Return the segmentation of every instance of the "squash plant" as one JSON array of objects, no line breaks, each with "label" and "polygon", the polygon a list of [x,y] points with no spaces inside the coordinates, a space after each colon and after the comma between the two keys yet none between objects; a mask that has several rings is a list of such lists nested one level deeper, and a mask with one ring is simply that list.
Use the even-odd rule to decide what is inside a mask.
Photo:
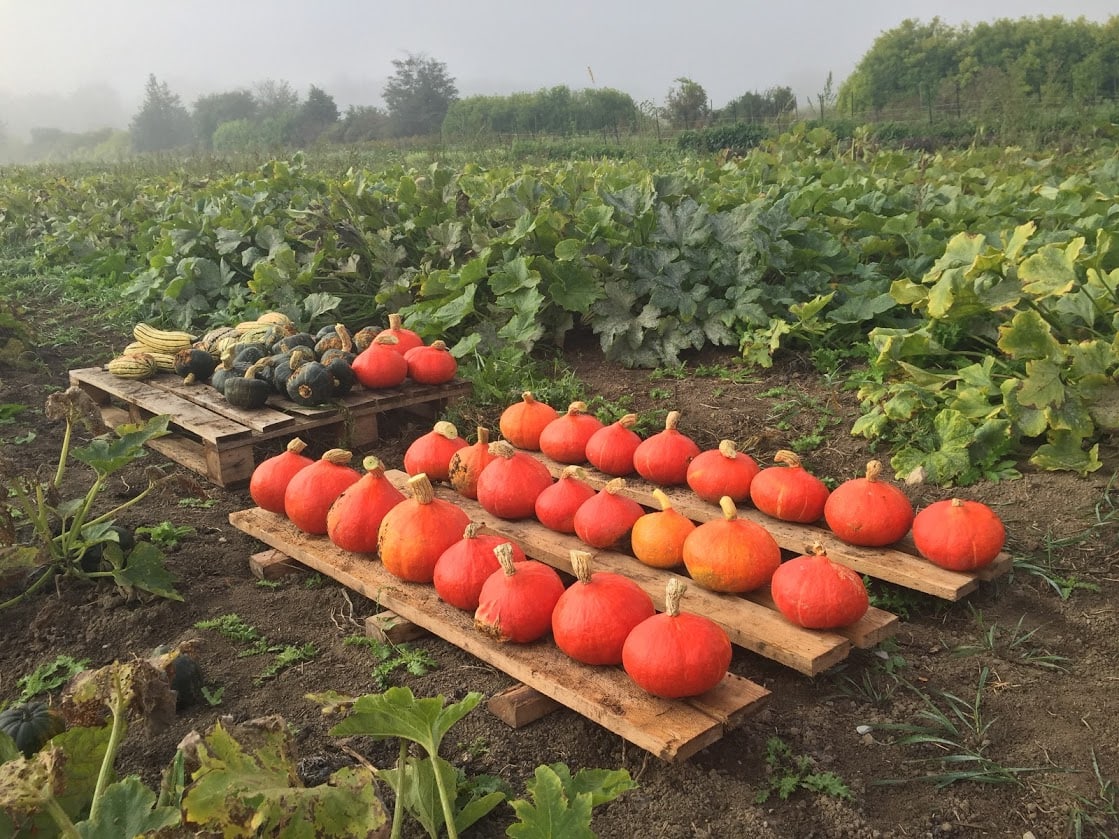
[{"label": "squash plant", "polygon": [[[141,425],[124,424],[111,431],[104,423],[99,410],[88,394],[77,386],[49,395],[44,410],[47,420],[65,422],[55,474],[46,479],[17,472],[14,465],[0,458],[0,476],[7,489],[5,501],[0,501],[0,570],[26,570],[30,584],[20,593],[0,604],[2,610],[43,589],[54,577],[67,576],[91,580],[110,578],[127,593],[138,591],[170,599],[181,600],[164,565],[164,554],[151,541],[134,542],[133,533],[114,524],[117,516],[156,491],[169,491],[189,481],[186,491],[195,498],[206,494],[195,482],[177,476],[167,476],[155,468],[147,470],[148,485],[131,498],[105,511],[98,504],[111,476],[146,456],[145,443],[168,433],[169,415],[157,415]],[[65,482],[73,458],[93,471],[93,480],[80,495],[65,495],[71,484]],[[95,435],[85,446],[73,448],[74,434],[79,427]]]}]

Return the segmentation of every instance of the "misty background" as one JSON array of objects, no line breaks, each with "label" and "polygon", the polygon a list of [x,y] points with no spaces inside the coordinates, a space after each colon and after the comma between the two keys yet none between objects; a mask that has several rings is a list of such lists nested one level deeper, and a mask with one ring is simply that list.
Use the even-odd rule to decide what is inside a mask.
[{"label": "misty background", "polygon": [[715,109],[747,91],[789,87],[803,108],[824,87],[830,73],[839,86],[879,35],[907,19],[928,21],[936,17],[953,26],[997,19],[1057,15],[1103,22],[1117,11],[1113,0],[957,2],[953,0],[863,0],[848,4],[829,2],[727,2],[723,0],[616,2],[574,0],[561,4],[517,4],[480,0],[467,3],[414,0],[406,3],[272,0],[169,2],[50,0],[38,3],[0,0],[0,122],[8,136],[25,139],[33,127],[79,132],[104,128],[125,129],[143,102],[147,77],[154,75],[189,108],[198,97],[273,80],[286,82],[303,96],[313,84],[328,93],[342,110],[352,106],[383,106],[382,91],[396,61],[418,54],[443,63],[462,97],[484,94],[502,95],[562,85],[572,88],[615,88],[640,101],[662,103],[676,79],[686,77],[703,85]]}]

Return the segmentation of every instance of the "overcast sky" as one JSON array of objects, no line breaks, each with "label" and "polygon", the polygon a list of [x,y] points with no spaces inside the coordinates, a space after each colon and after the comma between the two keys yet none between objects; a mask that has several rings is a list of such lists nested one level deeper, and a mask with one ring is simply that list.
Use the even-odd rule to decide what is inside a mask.
[{"label": "overcast sky", "polygon": [[142,100],[146,77],[152,72],[189,106],[201,94],[247,87],[263,79],[288,80],[303,96],[313,83],[332,95],[342,109],[351,104],[381,105],[381,90],[395,60],[419,53],[444,63],[462,95],[529,91],[562,84],[577,89],[594,85],[620,89],[639,101],[662,103],[675,78],[685,76],[703,85],[716,108],[745,92],[790,86],[801,104],[822,90],[830,71],[837,89],[878,35],[910,17],[926,22],[937,16],[952,25],[1004,18],[1056,15],[1102,22],[1119,11],[1117,0],[763,0],[518,0],[398,0],[177,0],[0,0],[0,122],[19,129],[34,100],[51,112],[65,104],[73,113],[65,129],[84,130],[108,124],[124,127]]}]

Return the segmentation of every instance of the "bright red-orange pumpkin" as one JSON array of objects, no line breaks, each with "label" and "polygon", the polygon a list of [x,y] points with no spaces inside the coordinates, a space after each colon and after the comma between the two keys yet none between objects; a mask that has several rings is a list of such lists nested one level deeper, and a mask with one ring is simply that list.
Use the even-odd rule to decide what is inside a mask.
[{"label": "bright red-orange pumpkin", "polygon": [[771,582],[771,594],[778,609],[791,623],[810,629],[835,629],[851,625],[860,620],[869,608],[869,597],[862,577],[851,569],[830,560],[821,544],[815,543],[811,554],[799,556],[782,563],[773,576]]},{"label": "bright red-orange pumpkin", "polygon": [[574,518],[579,507],[596,494],[596,490],[586,481],[586,471],[578,465],[568,465],[554,483],[542,491],[535,501],[534,508],[535,517],[542,525],[551,530],[564,533],[575,533]]},{"label": "bright red-orange pumpkin", "polygon": [[689,464],[686,475],[686,483],[702,500],[717,504],[722,496],[728,496],[738,504],[750,498],[750,485],[760,470],[758,464],[747,454],[740,452],[733,440],[722,440],[718,448],[701,452]]},{"label": "bright red-orange pumpkin", "polygon": [[774,457],[775,462],[782,465],[761,469],[750,484],[750,498],[756,508],[765,514],[783,521],[802,523],[813,523],[822,518],[829,491],[824,482],[804,468],[798,455],[788,450],[779,450]]},{"label": "bright red-orange pumpkin", "polygon": [[450,382],[456,375],[458,366],[455,358],[443,340],[435,340],[429,345],[415,347],[405,353],[409,378],[420,384],[429,385],[436,385]]},{"label": "bright red-orange pumpkin", "polygon": [[348,486],[329,508],[327,516],[327,535],[331,542],[345,550],[360,553],[374,553],[377,548],[378,529],[385,514],[404,499],[404,495],[385,477],[383,463],[374,455],[364,457],[363,467],[366,471],[359,480]]},{"label": "bright red-orange pumpkin", "polygon": [[855,545],[880,547],[896,542],[908,533],[914,519],[914,509],[909,499],[899,487],[880,479],[882,464],[873,459],[867,464],[865,477],[846,480],[830,493],[824,508],[824,517],[829,527],[842,541]]},{"label": "bright red-orange pumpkin", "polygon": [[459,436],[456,426],[448,421],[442,420],[435,423],[432,430],[417,438],[410,444],[405,453],[403,459],[405,470],[409,475],[416,475],[422,472],[426,473],[431,481],[448,481],[451,457],[468,443]]},{"label": "bright red-orange pumpkin", "polygon": [[397,352],[402,355],[412,348],[424,345],[423,338],[417,333],[404,327],[402,317],[399,313],[390,313],[388,317],[388,327],[377,334],[389,334],[397,339],[394,347]]},{"label": "bright red-orange pumpkin", "polygon": [[565,464],[580,464],[586,462],[586,445],[591,436],[603,427],[603,423],[595,416],[589,413],[585,402],[575,401],[570,404],[566,413],[558,416],[545,426],[541,432],[539,440],[539,447],[541,452],[552,459]]},{"label": "bright red-orange pumpkin", "polygon": [[673,508],[671,501],[661,488],[655,488],[652,493],[660,506],[660,510],[647,512],[634,523],[630,535],[630,545],[635,557],[642,563],[651,567],[664,569],[673,568],[683,563],[683,543],[697,526],[694,521]]},{"label": "bright red-orange pumpkin", "polygon": [[[482,525],[472,521],[467,527],[462,538],[446,549],[439,557],[434,568],[433,581],[436,592],[442,600],[462,610],[473,611],[477,608],[482,585],[501,566],[494,552],[496,546],[509,542],[505,537],[494,534],[483,534],[478,532]],[[510,543],[514,562],[523,562],[527,558],[519,546]]]},{"label": "bright red-orange pumpkin", "polygon": [[461,508],[447,500],[436,498],[427,474],[421,473],[408,479],[408,487],[412,495],[388,511],[382,520],[378,533],[378,553],[385,569],[398,578],[409,582],[432,583],[436,563],[443,552],[460,539],[470,521],[468,516]]},{"label": "bright red-orange pumpkin", "polygon": [[666,417],[665,428],[642,441],[634,452],[633,459],[634,467],[639,475],[649,481],[664,486],[682,485],[686,483],[687,470],[691,462],[700,452],[700,448],[691,438],[679,431],[677,427],[680,416],[679,411],[670,411]]},{"label": "bright red-orange pumpkin", "polygon": [[255,467],[250,478],[249,491],[254,502],[258,507],[280,515],[286,515],[284,502],[287,485],[295,474],[316,462],[302,453],[306,447],[306,442],[297,437],[288,443],[284,452],[266,459]]},{"label": "bright red-orange pumpkin", "polygon": [[687,586],[679,577],[672,577],[667,584],[665,611],[646,619],[631,631],[623,646],[622,664],[625,671],[639,686],[649,693],[663,698],[674,699],[700,695],[716,687],[725,677],[732,658],[731,643],[724,629],[705,616],[680,611],[680,600]]},{"label": "bright red-orange pumpkin", "polygon": [[324,536],[327,532],[327,518],[330,507],[346,488],[359,480],[362,475],[350,465],[352,452],[337,448],[326,451],[319,460],[296,473],[288,484],[285,493],[285,513],[290,521],[305,533]]},{"label": "bright red-orange pumpkin", "polygon": [[369,389],[381,389],[395,387],[403,383],[408,376],[408,366],[401,353],[396,349],[398,340],[392,333],[382,332],[374,338],[367,348],[358,353],[351,363],[351,367],[359,383]]},{"label": "bright red-orange pumpkin", "polygon": [[490,433],[488,428],[478,426],[476,433],[476,442],[457,450],[452,456],[448,466],[448,479],[452,487],[463,496],[472,499],[477,499],[477,481],[482,470],[493,458],[489,451],[490,441]]},{"label": "bright red-orange pumpkin", "polygon": [[623,575],[611,572],[593,571],[591,553],[573,550],[570,554],[572,566],[577,579],[560,597],[552,612],[552,634],[557,646],[568,656],[583,663],[593,665],[617,665],[622,663],[622,651],[626,638],[635,626],[656,613],[652,598],[634,581]]},{"label": "bright red-orange pumpkin", "polygon": [[762,526],[747,519],[739,518],[733,501],[725,495],[719,502],[724,517],[700,524],[685,540],[683,547],[683,559],[690,575],[698,585],[714,591],[739,593],[752,591],[768,583],[781,562],[780,548],[770,533]]},{"label": "bright red-orange pumpkin", "polygon": [[642,441],[641,437],[633,430],[638,418],[636,414],[629,413],[594,433],[589,439],[585,447],[585,455],[589,463],[600,471],[608,475],[619,477],[631,475],[635,471],[633,459],[635,451]]},{"label": "bright red-orange pumpkin", "polygon": [[578,508],[573,519],[574,533],[585,543],[593,547],[606,548],[619,542],[629,533],[635,523],[645,512],[644,508],[633,499],[623,494],[626,484],[625,478],[613,478],[600,490]]},{"label": "bright red-orange pumpkin", "polygon": [[562,579],[552,567],[536,560],[515,563],[512,557],[511,544],[505,543],[493,549],[502,568],[489,576],[483,585],[479,595],[479,603],[474,620],[475,627],[496,640],[517,643],[529,643],[545,636],[550,629],[552,612],[564,590]]},{"label": "bright red-orange pumpkin", "polygon": [[914,543],[919,553],[931,562],[943,568],[958,571],[973,571],[992,563],[1003,549],[1006,537],[1005,525],[995,511],[981,502],[954,498],[935,502],[917,513],[912,526]]},{"label": "bright red-orange pumpkin", "polygon": [[524,391],[520,402],[513,403],[504,409],[499,419],[499,428],[501,435],[515,447],[528,450],[539,450],[539,440],[544,428],[559,415],[553,406],[538,401],[530,391]]},{"label": "bright red-orange pumpkin", "polygon": [[516,450],[508,441],[500,440],[490,444],[490,453],[495,457],[479,474],[477,486],[477,501],[487,512],[504,519],[519,519],[533,517],[535,510],[535,503],[538,496],[553,483],[553,478],[547,467],[537,459],[523,451]]}]

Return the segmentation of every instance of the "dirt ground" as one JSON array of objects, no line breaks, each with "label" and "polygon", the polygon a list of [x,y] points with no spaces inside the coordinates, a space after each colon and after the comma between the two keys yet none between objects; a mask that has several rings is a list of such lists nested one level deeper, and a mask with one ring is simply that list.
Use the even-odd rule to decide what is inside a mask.
[{"label": "dirt ground", "polygon": [[[895,638],[814,678],[736,648],[731,669],[773,692],[764,710],[685,763],[664,763],[571,711],[562,710],[514,731],[480,706],[452,729],[443,754],[470,774],[499,775],[519,797],[537,765],[560,761],[577,768],[626,768],[640,786],[595,811],[593,829],[599,837],[1035,837],[1118,836],[1116,785],[1119,774],[1119,572],[1119,544],[1113,476],[1119,464],[1115,440],[1100,446],[1105,468],[1088,478],[1030,471],[1019,480],[958,490],[993,506],[1007,523],[1010,553],[1084,585],[1063,600],[1045,579],[1020,567],[954,605],[923,596],[904,598],[905,617]],[[228,524],[229,513],[252,506],[247,491],[207,488],[212,507],[181,507],[156,499],[129,510],[121,523],[147,527],[166,521],[195,530],[167,558],[184,601],[127,602],[105,587],[68,584],[0,613],[0,702],[17,695],[16,679],[63,653],[98,665],[147,653],[158,645],[198,639],[205,682],[221,703],[192,705],[161,735],[131,731],[118,769],[155,785],[183,736],[225,714],[238,721],[279,713],[296,728],[302,777],[314,785],[351,759],[326,732],[330,724],[304,695],[329,688],[352,695],[374,691],[373,661],[366,649],[344,643],[378,607],[333,582],[310,574],[293,575],[268,588],[251,576],[247,558],[263,546]],[[664,378],[606,363],[592,344],[569,349],[564,358],[592,394],[615,400],[628,396],[637,411],[675,406],[684,412],[682,426],[705,449],[725,438],[751,442],[750,453],[764,463],[793,440],[820,433],[821,443],[805,455],[814,472],[840,480],[860,474],[872,451],[847,432],[858,408],[854,394],[822,379],[794,357],[735,381],[720,377]],[[68,311],[67,343],[32,350],[27,368],[0,367],[0,402],[30,406],[0,430],[4,453],[29,468],[54,466],[61,429],[42,418],[44,398],[67,383],[67,370],[104,361],[121,339],[76,313]],[[410,642],[438,664],[426,675],[391,674],[390,683],[409,685],[417,695],[460,697],[469,689],[491,695],[513,684],[509,677],[436,637]],[[275,644],[314,644],[315,657],[258,684],[268,656],[238,657],[242,648],[197,622],[235,613]],[[802,787],[758,803],[774,775],[765,753],[769,739],[778,737],[802,763],[802,777],[834,772],[852,793],[848,800]],[[919,722],[930,700],[958,726],[957,747],[901,746],[879,724]],[[408,442],[428,429],[409,415],[390,415],[382,424],[382,439],[368,450],[398,469]],[[960,782],[939,788],[929,777],[945,768],[939,759],[968,751],[983,757],[964,768],[983,768],[1000,783]],[[467,835],[500,837],[514,818],[503,804]],[[137,469],[115,478],[109,494],[121,501],[143,484]],[[387,744],[360,746],[374,765],[387,766],[394,757]],[[907,488],[918,505],[951,495],[948,489]],[[460,430],[470,432],[478,421],[496,429],[496,416],[459,415]],[[171,471],[184,469],[152,453],[147,461]],[[941,692],[960,699],[957,717]],[[703,358],[733,366],[733,356]],[[979,692],[981,667],[990,674]]]}]

